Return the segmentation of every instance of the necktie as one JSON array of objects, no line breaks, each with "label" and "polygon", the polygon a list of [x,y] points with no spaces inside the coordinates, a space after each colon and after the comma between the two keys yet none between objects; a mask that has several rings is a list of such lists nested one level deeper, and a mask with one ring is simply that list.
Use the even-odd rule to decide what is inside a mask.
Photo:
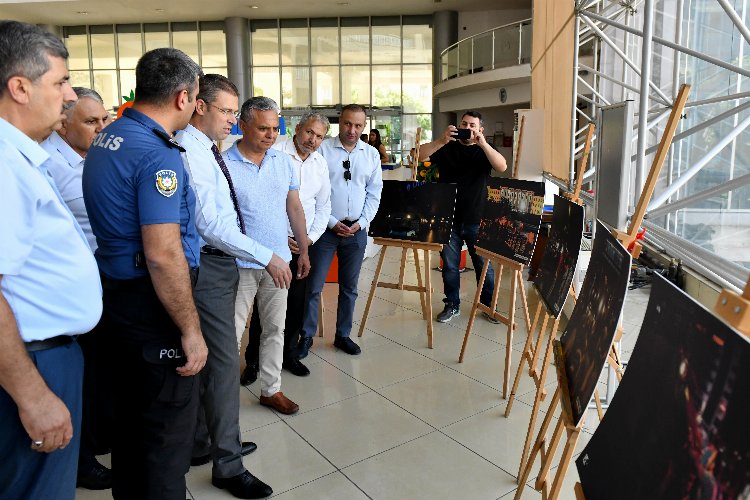
[{"label": "necktie", "polygon": [[235,191],[231,177],[227,167],[216,145],[212,143],[211,149],[218,164],[220,169],[225,177],[229,186],[230,196],[237,215],[237,223],[242,233],[245,234],[245,227]]}]

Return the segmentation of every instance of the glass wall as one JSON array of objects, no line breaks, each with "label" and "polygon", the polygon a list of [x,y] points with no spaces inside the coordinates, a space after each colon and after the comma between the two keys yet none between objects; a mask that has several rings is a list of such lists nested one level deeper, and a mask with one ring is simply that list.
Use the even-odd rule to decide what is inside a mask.
[{"label": "glass wall", "polygon": [[251,40],[250,75],[254,95],[266,95],[278,101],[288,119],[288,134],[293,133],[293,126],[302,109],[312,107],[332,110],[338,104],[357,103],[372,109],[367,129],[378,128],[388,151],[394,161],[400,161],[413,146],[417,126],[423,127],[423,138],[431,139],[432,83],[432,32],[430,16],[386,16],[378,17],[254,20],[250,22]]},{"label": "glass wall", "polygon": [[174,47],[183,51],[200,64],[205,72],[227,74],[225,41],[223,21],[211,22],[190,22],[71,26],[64,28],[64,41],[70,53],[69,64],[72,85],[92,88],[101,94],[107,109],[114,110],[135,90],[135,67],[138,60],[145,51],[163,47]]}]

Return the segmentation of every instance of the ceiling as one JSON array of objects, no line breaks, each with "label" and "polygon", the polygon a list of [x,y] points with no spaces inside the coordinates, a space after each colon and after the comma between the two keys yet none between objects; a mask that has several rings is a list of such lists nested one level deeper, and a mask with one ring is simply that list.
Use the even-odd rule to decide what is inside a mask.
[{"label": "ceiling", "polygon": [[452,10],[463,12],[508,9],[531,9],[531,0],[381,0],[375,2],[364,0],[239,0],[213,0],[209,2],[202,0],[183,0],[176,2],[169,0],[23,0],[0,0],[0,18],[14,19],[38,24],[69,25],[209,20],[218,20],[235,16],[253,19],[375,16],[429,14],[437,11]]}]

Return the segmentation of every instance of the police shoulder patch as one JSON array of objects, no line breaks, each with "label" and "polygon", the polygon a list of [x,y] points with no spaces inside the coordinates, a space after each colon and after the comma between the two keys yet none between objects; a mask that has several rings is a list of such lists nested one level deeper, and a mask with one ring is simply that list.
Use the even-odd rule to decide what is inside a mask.
[{"label": "police shoulder patch", "polygon": [[166,197],[171,197],[176,192],[178,184],[176,173],[172,170],[161,170],[156,173],[156,188],[159,193]]}]

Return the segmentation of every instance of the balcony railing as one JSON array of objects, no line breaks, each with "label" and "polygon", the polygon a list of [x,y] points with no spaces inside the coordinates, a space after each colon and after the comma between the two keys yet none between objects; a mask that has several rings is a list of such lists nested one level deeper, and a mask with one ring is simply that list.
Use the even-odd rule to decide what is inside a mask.
[{"label": "balcony railing", "polygon": [[530,18],[505,25],[465,38],[445,49],[441,54],[441,81],[457,77],[504,67],[530,63],[531,55],[532,23]]}]

